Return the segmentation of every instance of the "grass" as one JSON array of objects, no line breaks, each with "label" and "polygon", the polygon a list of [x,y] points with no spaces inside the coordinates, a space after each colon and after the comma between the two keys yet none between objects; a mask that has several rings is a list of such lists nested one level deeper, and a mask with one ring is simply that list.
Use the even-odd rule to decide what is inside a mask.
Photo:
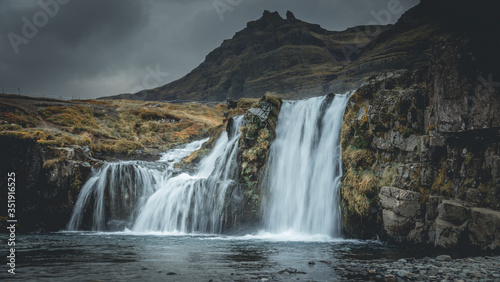
[{"label": "grass", "polygon": [[34,100],[20,96],[15,98],[9,97],[0,97],[0,136],[18,139],[31,139],[44,146],[60,147],[71,145],[89,146],[93,152],[110,156],[136,154],[138,150],[144,150],[148,152],[162,151],[181,144],[207,137],[211,129],[219,126],[224,122],[223,118],[224,106],[210,107],[199,104],[173,104],[158,102],[130,101],[122,100],[105,101],[87,100],[70,101],[46,100]]}]

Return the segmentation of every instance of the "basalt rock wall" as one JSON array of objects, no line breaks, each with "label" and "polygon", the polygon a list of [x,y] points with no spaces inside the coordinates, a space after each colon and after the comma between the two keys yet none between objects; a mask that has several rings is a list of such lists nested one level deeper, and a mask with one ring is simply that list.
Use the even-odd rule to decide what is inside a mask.
[{"label": "basalt rock wall", "polygon": [[[0,139],[2,160],[1,167],[2,176],[0,180],[1,187],[7,187],[7,172],[15,172],[15,219],[17,219],[17,230],[21,232],[41,232],[58,231],[64,229],[69,220],[80,189],[91,174],[91,164],[97,161],[91,158],[88,148],[78,146],[60,147],[49,147],[41,145],[31,139],[19,139],[2,136]],[[7,192],[0,194],[1,201],[7,208]],[[5,218],[10,215],[2,213]],[[3,219],[1,224],[6,224]]]},{"label": "basalt rock wall", "polygon": [[482,59],[469,36],[441,36],[434,42],[432,57],[428,67],[422,67],[415,71],[399,70],[370,77],[353,95],[346,110],[342,135],[344,173],[341,190],[344,219],[344,231],[347,236],[369,238],[377,235],[392,241],[431,245],[444,248],[467,247],[486,249],[499,249],[500,230],[499,218],[500,204],[500,116],[496,113],[500,107],[500,99],[497,85],[488,78],[488,71],[492,63]]}]

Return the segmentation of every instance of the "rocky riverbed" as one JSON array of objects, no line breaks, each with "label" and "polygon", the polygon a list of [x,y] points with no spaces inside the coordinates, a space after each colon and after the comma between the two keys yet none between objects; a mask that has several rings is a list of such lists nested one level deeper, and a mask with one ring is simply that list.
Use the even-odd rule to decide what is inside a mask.
[{"label": "rocky riverbed", "polygon": [[377,259],[373,260],[351,259],[341,261],[310,261],[302,268],[287,268],[274,273],[269,272],[252,275],[237,273],[231,274],[234,279],[210,280],[211,281],[306,281],[320,281],[313,278],[316,267],[322,268],[328,265],[333,271],[333,275],[326,281],[440,281],[500,281],[500,256],[488,256],[461,258],[453,259],[448,255],[440,255],[435,257],[396,259]]},{"label": "rocky riverbed", "polygon": [[331,278],[334,280],[364,280],[387,281],[500,281],[500,256],[494,256],[476,257],[453,259],[447,255],[442,255],[432,258],[428,257],[417,259],[412,258],[395,260],[384,259],[365,261],[367,260],[353,260],[332,266],[336,272],[336,276]]}]

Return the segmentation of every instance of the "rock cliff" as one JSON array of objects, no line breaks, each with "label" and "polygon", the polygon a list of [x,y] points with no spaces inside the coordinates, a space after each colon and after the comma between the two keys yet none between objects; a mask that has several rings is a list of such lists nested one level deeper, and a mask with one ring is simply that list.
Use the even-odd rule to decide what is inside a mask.
[{"label": "rock cliff", "polygon": [[[22,232],[37,232],[58,231],[64,229],[69,220],[78,195],[81,188],[91,172],[91,165],[97,161],[90,156],[88,147],[83,147],[76,145],[65,147],[50,147],[42,146],[32,139],[17,139],[0,136],[0,143],[2,147],[2,161],[0,171],[5,172],[12,172],[16,174],[15,212],[18,223],[18,230]],[[7,187],[6,177],[1,177],[0,182],[1,187]],[[2,200],[6,202],[6,197],[2,196]]]},{"label": "rock cliff", "polygon": [[385,72],[369,77],[353,95],[346,111],[342,135],[344,170],[341,192],[344,215],[344,232],[349,236],[368,238],[377,235],[396,242],[408,242],[446,248],[467,247],[486,249],[498,249],[500,197],[500,125],[500,120],[497,112],[500,107],[499,86],[492,78],[500,78],[498,67],[500,60],[498,50],[500,42],[490,36],[500,30],[500,22],[491,12],[493,2],[486,1],[481,5],[474,5],[467,1],[423,1],[405,14],[395,26],[394,30],[408,30],[427,22],[435,30],[427,36],[425,52],[426,62],[414,68]]},{"label": "rock cliff", "polygon": [[441,38],[436,44],[434,58],[429,67],[412,72],[404,70],[387,73],[372,77],[354,93],[346,112],[342,136],[344,175],[342,183],[342,194],[344,214],[344,225],[346,234],[357,237],[381,236],[397,242],[409,242],[447,248],[462,246],[489,249],[499,248],[500,227],[498,220],[500,213],[500,135],[499,118],[496,114],[500,101],[497,88],[484,86],[481,77],[480,65],[469,63],[474,54],[459,48],[451,40],[443,47]]}]

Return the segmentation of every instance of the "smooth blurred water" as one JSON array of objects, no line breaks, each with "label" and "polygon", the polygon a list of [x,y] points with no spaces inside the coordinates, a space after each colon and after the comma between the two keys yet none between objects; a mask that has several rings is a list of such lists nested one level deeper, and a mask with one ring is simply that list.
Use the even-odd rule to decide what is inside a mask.
[{"label": "smooth blurred water", "polygon": [[266,186],[269,190],[264,212],[264,218],[267,230],[280,233],[288,230],[312,235],[317,234],[332,236],[337,238],[341,237],[341,212],[338,198],[340,182],[342,175],[342,166],[340,140],[340,132],[345,109],[350,93],[341,95],[317,97],[306,100],[285,102],[281,109],[276,130],[276,138],[272,144],[270,154],[267,175],[268,182]]},{"label": "smooth blurred water", "polygon": [[192,175],[184,173],[169,179],[140,207],[140,212],[133,226],[133,230],[143,232],[153,231],[170,232],[186,232],[221,233],[224,226],[231,219],[229,214],[223,212],[227,189],[236,185],[238,167],[237,163],[238,147],[238,142],[240,134],[240,128],[243,121],[243,116],[234,117],[234,125],[230,133],[223,131],[210,154],[203,159],[198,166],[196,173]]},{"label": "smooth blurred water", "polygon": [[[352,258],[372,259],[377,258],[398,258],[423,255],[424,250],[412,250],[371,241],[341,240],[333,240],[301,241],[297,236],[295,241],[287,241],[294,234],[271,235],[264,233],[238,237],[207,235],[198,235],[151,233],[136,233],[127,231],[112,233],[80,232],[67,232],[42,235],[25,235],[19,234],[16,238],[16,274],[12,275],[6,272],[8,266],[4,265],[4,271],[0,272],[0,280],[11,281],[195,281],[232,281],[246,281],[265,278],[280,281],[303,280],[330,281],[334,275],[336,263]],[[307,274],[293,274],[289,276],[284,276],[278,273],[286,268],[294,268]]]},{"label": "smooth blurred water", "polygon": [[192,142],[167,151],[162,156],[160,160],[156,162],[134,161],[107,162],[97,169],[93,169],[92,175],[82,188],[69,223],[67,229],[72,230],[89,229],[94,231],[117,230],[122,230],[135,220],[141,208],[153,193],[162,187],[171,178],[174,171],[174,164],[178,162],[200,148],[209,138]]}]

